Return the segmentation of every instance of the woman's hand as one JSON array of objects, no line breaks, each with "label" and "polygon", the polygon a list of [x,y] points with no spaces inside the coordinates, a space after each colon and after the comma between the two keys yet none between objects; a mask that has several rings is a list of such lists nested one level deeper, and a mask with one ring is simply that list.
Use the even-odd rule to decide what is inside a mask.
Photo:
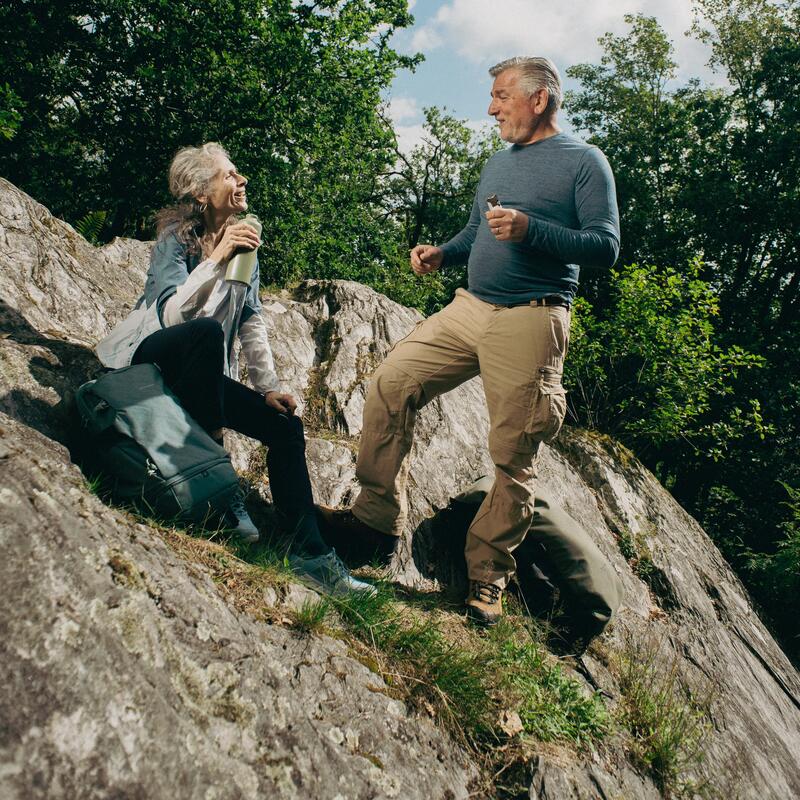
[{"label": "woman's hand", "polygon": [[218,264],[222,264],[230,259],[233,254],[239,249],[252,250],[260,246],[261,242],[259,235],[254,228],[245,223],[241,222],[226,226],[218,236],[210,258]]},{"label": "woman's hand", "polygon": [[265,400],[266,404],[280,413],[284,413],[291,417],[297,409],[297,401],[289,394],[273,391],[265,394]]}]

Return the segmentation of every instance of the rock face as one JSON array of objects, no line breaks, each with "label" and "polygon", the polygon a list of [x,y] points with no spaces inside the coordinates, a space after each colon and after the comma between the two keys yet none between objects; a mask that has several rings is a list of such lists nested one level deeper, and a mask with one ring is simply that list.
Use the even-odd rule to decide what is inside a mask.
[{"label": "rock face", "polygon": [[5,415],[0,415],[3,481],[0,514],[4,558],[0,566],[3,656],[0,671],[3,684],[0,793],[5,798],[212,797],[216,798],[307,797],[466,797],[474,772],[461,752],[432,724],[410,715],[402,704],[388,696],[383,680],[349,656],[344,642],[324,637],[309,638],[232,613],[207,575],[195,574],[147,528],[108,508],[85,491],[85,483],[63,448]]},{"label": "rock face", "polygon": [[[64,448],[72,439],[71,393],[99,367],[90,348],[138,298],[150,248],[146,243],[119,241],[97,250],[9,183],[0,180],[0,496],[1,586],[0,797],[85,797],[467,797],[478,774],[461,750],[438,730],[383,694],[382,680],[349,656],[341,642],[324,637],[298,637],[288,630],[258,622],[228,606],[206,574],[186,567],[152,530],[105,506],[89,493]],[[800,678],[751,608],[746,593],[708,537],[633,456],[606,439],[566,429],[554,447],[545,450],[539,475],[543,485],[591,534],[625,585],[625,602],[601,649],[613,656],[649,642],[686,687],[713,687],[704,773],[736,798],[800,797]],[[368,374],[421,317],[356,283],[310,281],[292,295],[264,298],[264,314],[272,336],[278,372],[288,390],[305,399],[309,465],[318,501],[347,504],[356,491],[354,459]],[[451,496],[492,468],[486,449],[487,418],[479,379],[430,404],[420,415],[410,470],[408,530],[393,565],[398,581],[425,588],[443,575],[430,521]],[[542,755],[532,769],[531,798],[660,797],[654,783],[636,774],[620,750],[566,765]],[[257,496],[269,498],[259,447],[230,435],[235,464],[248,475]],[[616,702],[621,690],[606,658],[595,652],[585,659],[585,678]]]}]

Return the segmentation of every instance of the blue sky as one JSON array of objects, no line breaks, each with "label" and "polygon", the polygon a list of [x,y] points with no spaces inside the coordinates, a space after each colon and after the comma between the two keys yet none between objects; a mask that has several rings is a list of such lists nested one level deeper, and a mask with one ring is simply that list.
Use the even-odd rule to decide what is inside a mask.
[{"label": "blue sky", "polygon": [[390,110],[402,146],[409,148],[421,135],[422,108],[429,105],[446,106],[459,118],[468,120],[476,127],[491,121],[487,113],[491,80],[486,72],[490,66],[512,55],[546,55],[553,59],[564,77],[565,68],[577,63],[598,61],[601,52],[596,40],[606,31],[622,34],[626,29],[623,17],[626,13],[642,13],[656,17],[673,42],[680,71],[678,80],[699,77],[709,82],[717,81],[705,65],[710,54],[705,46],[685,34],[692,24],[693,14],[691,0],[563,0],[547,3],[530,0],[410,0],[416,24],[394,35],[394,48],[405,53],[423,52],[427,58],[413,74],[405,71],[398,75],[389,94]]}]

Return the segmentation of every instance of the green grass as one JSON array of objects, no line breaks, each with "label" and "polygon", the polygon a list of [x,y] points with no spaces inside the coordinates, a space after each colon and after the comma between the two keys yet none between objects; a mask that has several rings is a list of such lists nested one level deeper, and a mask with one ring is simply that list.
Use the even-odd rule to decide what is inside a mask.
[{"label": "green grass", "polygon": [[315,632],[323,630],[327,618],[331,610],[331,606],[330,601],[326,598],[321,598],[317,600],[306,600],[299,609],[293,612],[292,615],[294,626],[301,631],[308,633]]},{"label": "green grass", "polygon": [[608,730],[609,718],[602,700],[596,695],[588,695],[575,680],[567,676],[562,668],[547,656],[547,651],[524,633],[524,623],[508,620],[501,623],[488,633],[489,663],[501,677],[500,686],[505,696],[512,699],[526,732],[542,741],[568,741],[581,744],[602,738]]},{"label": "green grass", "polygon": [[634,760],[649,773],[666,797],[694,797],[710,794],[709,786],[690,777],[703,763],[705,743],[711,730],[709,715],[712,695],[709,689],[691,691],[681,684],[677,655],[666,659],[661,643],[652,642],[628,642],[618,660],[620,688],[623,694],[618,713],[619,722],[631,734],[631,754]]},{"label": "green grass", "polygon": [[499,724],[503,712],[516,712],[523,725],[522,735],[540,740],[582,744],[605,736],[609,718],[599,697],[587,694],[531,635],[528,624],[519,617],[510,615],[494,628],[484,632],[471,626],[459,615],[447,612],[425,612],[398,600],[390,586],[382,585],[375,596],[357,594],[332,602],[347,631],[369,650],[389,686],[401,689],[406,699],[439,718],[458,738],[485,754],[504,743],[508,738]]},{"label": "green grass", "polygon": [[648,584],[654,572],[654,566],[651,553],[647,545],[645,533],[641,532],[634,534],[628,529],[623,529],[617,536],[619,550],[631,567],[635,575]]}]

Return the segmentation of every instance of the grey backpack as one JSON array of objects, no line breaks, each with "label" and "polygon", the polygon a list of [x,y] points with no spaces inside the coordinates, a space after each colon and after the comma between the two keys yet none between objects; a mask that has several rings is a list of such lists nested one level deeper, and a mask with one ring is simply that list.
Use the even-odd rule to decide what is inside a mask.
[{"label": "grey backpack", "polygon": [[228,455],[190,416],[163,382],[159,368],[151,364],[139,364],[113,371],[82,385],[76,393],[76,404],[82,423],[84,440],[81,445],[85,472],[98,476],[116,502],[132,505],[143,513],[181,522],[204,522],[210,517],[224,512],[239,485]]}]

